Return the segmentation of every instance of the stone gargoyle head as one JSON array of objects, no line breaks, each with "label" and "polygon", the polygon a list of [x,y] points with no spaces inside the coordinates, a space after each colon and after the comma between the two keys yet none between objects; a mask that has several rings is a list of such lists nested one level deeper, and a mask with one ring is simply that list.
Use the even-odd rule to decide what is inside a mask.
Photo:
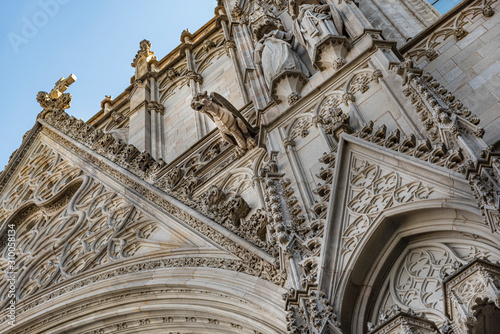
[{"label": "stone gargoyle head", "polygon": [[204,109],[213,103],[212,99],[207,93],[207,91],[202,92],[204,93],[199,93],[194,96],[191,103],[191,108],[195,110],[200,112],[204,112]]}]

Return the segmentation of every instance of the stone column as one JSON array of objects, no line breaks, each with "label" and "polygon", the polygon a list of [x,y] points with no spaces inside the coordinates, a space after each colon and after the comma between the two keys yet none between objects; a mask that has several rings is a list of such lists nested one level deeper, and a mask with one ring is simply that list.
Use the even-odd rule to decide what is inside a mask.
[{"label": "stone column", "polygon": [[[192,37],[191,33],[187,29],[182,32],[181,37],[181,54],[184,54],[186,58],[188,73],[187,71],[188,81],[188,85],[191,90],[192,97],[196,96],[200,91],[199,85],[203,82],[201,75],[196,72],[196,66],[192,51],[193,44]],[[197,139],[201,139],[207,132],[206,125],[202,114],[199,113],[195,113],[195,118]]]},{"label": "stone column", "polygon": [[240,50],[242,64],[244,69],[244,81],[248,86],[251,92],[251,96],[256,109],[261,110],[266,108],[270,101],[267,87],[265,83],[263,74],[259,66],[256,66],[253,60],[254,47],[250,30],[248,26],[244,24],[236,22],[233,22],[232,26],[233,28],[233,33],[238,50]]},{"label": "stone column", "polygon": [[301,165],[295,149],[295,141],[291,138],[286,138],[282,140],[285,147],[288,159],[290,163],[294,177],[296,181],[302,201],[306,207],[305,210],[310,218],[311,209],[314,205],[313,196],[311,191],[309,187],[304,180],[306,180],[305,174]]},{"label": "stone column", "polygon": [[165,161],[165,144],[163,119],[164,111],[164,106],[156,102],[150,101],[147,105],[147,109],[150,114],[151,124],[151,131],[150,135],[151,141],[151,150],[150,152],[154,159],[162,158]]}]

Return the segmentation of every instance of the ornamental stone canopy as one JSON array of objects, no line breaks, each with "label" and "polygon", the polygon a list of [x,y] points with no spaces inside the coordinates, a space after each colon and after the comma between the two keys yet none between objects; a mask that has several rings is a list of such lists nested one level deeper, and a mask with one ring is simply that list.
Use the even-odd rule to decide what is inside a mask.
[{"label": "ornamental stone canopy", "polygon": [[231,333],[266,334],[497,333],[500,321],[500,110],[497,94],[500,71],[498,64],[500,5],[499,0],[464,0],[442,16],[427,0],[219,0],[214,17],[197,32],[182,31],[179,47],[160,59],[147,39],[140,41],[137,55],[131,55],[134,72],[129,85],[118,97],[106,96],[94,117],[85,122],[70,115],[71,87],[77,76],[62,77],[51,91],[37,93],[42,110],[0,176],[0,278],[0,333]]}]

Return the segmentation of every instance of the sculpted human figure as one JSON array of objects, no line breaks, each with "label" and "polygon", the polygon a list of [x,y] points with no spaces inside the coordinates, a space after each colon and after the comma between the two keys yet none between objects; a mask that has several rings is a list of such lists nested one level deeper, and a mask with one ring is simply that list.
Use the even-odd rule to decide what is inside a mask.
[{"label": "sculpted human figure", "polygon": [[305,65],[293,49],[291,44],[293,39],[293,34],[278,30],[274,30],[264,35],[257,44],[254,53],[254,59],[257,64],[261,64],[268,87],[271,87],[272,80],[281,73],[285,71],[290,71],[301,72],[308,76],[309,76],[309,71]]},{"label": "sculpted human figure", "polygon": [[[343,20],[338,11],[333,5],[323,4],[325,5],[304,4],[299,6],[298,14],[294,22],[293,32],[298,41],[307,50],[312,62],[316,64],[320,53],[319,49],[323,47],[330,40],[335,38],[340,40],[344,38],[343,34]],[[343,59],[344,54],[341,53],[336,56]]]},{"label": "sculpted human figure", "polygon": [[294,23],[294,32],[299,42],[305,47],[308,45],[314,46],[319,40],[328,35],[341,36],[343,28],[343,21],[337,9],[329,4],[322,5],[304,4],[299,7],[299,13]]},{"label": "sculpted human figure", "polygon": [[236,147],[237,154],[241,156],[245,154],[246,151],[256,147],[256,142],[252,137],[255,132],[253,128],[230,102],[218,93],[212,92],[209,96],[206,91],[198,94],[193,99],[191,105],[193,109],[206,114],[214,121],[224,140]]}]

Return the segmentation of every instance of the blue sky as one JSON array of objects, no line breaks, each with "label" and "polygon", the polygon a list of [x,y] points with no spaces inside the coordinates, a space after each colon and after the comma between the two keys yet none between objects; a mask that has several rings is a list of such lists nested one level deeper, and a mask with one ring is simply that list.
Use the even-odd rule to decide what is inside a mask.
[{"label": "blue sky", "polygon": [[21,144],[24,133],[31,129],[41,108],[35,99],[38,91],[50,91],[58,79],[73,73],[79,78],[67,91],[73,95],[71,108],[67,110],[69,114],[86,121],[100,109],[100,103],[105,95],[118,96],[130,83],[130,78],[134,73],[131,63],[142,39],[149,39],[156,56],[159,60],[180,43],[180,34],[186,27],[193,33],[214,16],[215,0],[146,0],[140,1],[122,0],[25,0],[21,1],[3,1],[0,16],[0,62],[2,78],[0,82],[0,172],[6,164],[11,154]]}]

